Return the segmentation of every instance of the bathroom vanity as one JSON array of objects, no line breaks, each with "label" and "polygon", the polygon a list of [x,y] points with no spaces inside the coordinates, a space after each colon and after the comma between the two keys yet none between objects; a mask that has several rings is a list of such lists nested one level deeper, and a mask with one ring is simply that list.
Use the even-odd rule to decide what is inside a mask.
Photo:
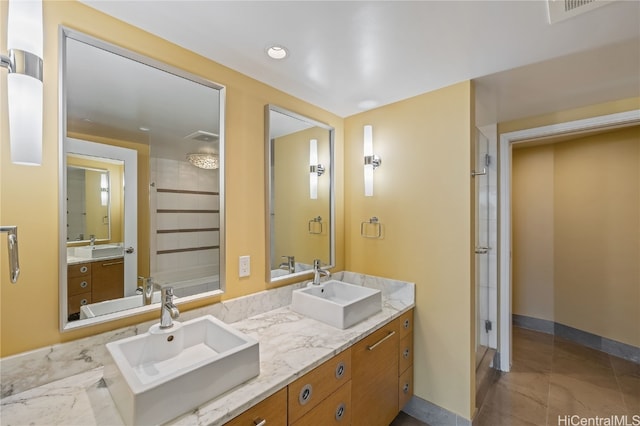
[{"label": "bathroom vanity", "polygon": [[[365,424],[384,424],[391,421],[412,394],[412,351],[414,284],[347,272],[333,273],[335,279],[361,286],[378,289],[382,291],[382,310],[347,329],[341,330],[290,310],[292,292],[305,286],[300,283],[222,302],[182,314],[179,322],[210,314],[260,342],[260,375],[167,423],[175,425],[255,425],[266,419],[268,424],[284,425],[349,424],[349,419],[376,419]],[[107,358],[104,343],[144,332],[156,321],[48,348],[2,360],[2,371],[13,371],[13,379],[3,375],[3,391],[6,396],[10,385],[14,391],[1,400],[3,422],[19,424],[35,422],[63,424],[122,424],[122,420],[102,379],[104,372],[102,365]],[[34,387],[31,371],[36,368],[45,376],[56,366],[52,360],[66,363],[68,371],[84,371],[62,379]],[[92,362],[96,367],[87,371]]]},{"label": "bathroom vanity", "polygon": [[124,297],[124,261],[122,256],[118,257],[109,257],[89,262],[85,261],[73,263],[69,263],[67,267],[67,293],[68,311],[69,315],[79,314],[81,306],[89,304]]}]

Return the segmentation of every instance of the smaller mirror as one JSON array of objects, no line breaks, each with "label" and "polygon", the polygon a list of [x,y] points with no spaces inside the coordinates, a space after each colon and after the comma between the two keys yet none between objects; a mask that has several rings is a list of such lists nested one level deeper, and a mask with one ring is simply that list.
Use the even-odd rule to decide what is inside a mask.
[{"label": "smaller mirror", "polygon": [[266,169],[267,191],[266,195],[267,213],[267,282],[273,282],[297,276],[311,275],[314,259],[319,259],[324,267],[333,267],[335,263],[334,197],[334,129],[326,124],[273,105],[266,105]]},{"label": "smaller mirror", "polygon": [[67,242],[102,241],[109,240],[111,235],[110,220],[110,175],[108,170],[77,166],[72,166],[68,159],[67,174]]}]

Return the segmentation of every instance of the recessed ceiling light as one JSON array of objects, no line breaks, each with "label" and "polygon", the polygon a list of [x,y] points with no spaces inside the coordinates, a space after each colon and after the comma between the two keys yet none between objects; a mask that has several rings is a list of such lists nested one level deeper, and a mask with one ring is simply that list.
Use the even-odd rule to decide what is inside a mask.
[{"label": "recessed ceiling light", "polygon": [[374,108],[378,106],[378,102],[374,100],[363,100],[365,101],[361,101],[358,105],[359,108],[363,110],[366,110]]},{"label": "recessed ceiling light", "polygon": [[278,45],[274,45],[267,48],[267,52],[268,56],[274,59],[280,60],[286,58],[288,54],[288,52],[286,48],[282,46]]},{"label": "recessed ceiling light", "polygon": [[140,128],[139,126],[139,130],[145,132],[149,132],[150,130],[150,128],[141,126]]}]

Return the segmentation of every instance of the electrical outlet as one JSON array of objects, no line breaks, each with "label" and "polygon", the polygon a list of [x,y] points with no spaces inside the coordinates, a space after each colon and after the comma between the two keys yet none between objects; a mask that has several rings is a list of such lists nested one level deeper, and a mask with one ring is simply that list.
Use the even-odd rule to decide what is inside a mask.
[{"label": "electrical outlet", "polygon": [[239,277],[246,277],[250,276],[250,256],[246,255],[248,256],[240,256],[239,259]]}]

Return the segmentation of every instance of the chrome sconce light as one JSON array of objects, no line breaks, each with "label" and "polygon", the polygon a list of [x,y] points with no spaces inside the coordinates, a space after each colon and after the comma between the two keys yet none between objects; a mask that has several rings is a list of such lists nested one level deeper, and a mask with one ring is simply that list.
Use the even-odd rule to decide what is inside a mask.
[{"label": "chrome sconce light", "polygon": [[310,199],[317,199],[318,195],[318,178],[323,175],[325,171],[325,167],[321,164],[318,163],[318,158],[317,139],[310,139],[309,162],[310,165],[309,170],[310,196]]},{"label": "chrome sconce light", "polygon": [[364,185],[365,189],[364,190],[365,196],[373,196],[373,171],[380,166],[382,161],[381,158],[373,153],[372,129],[372,125],[364,125]]},{"label": "chrome sconce light", "polygon": [[8,68],[8,90],[7,90],[11,160],[14,164],[33,165],[40,165],[42,161],[43,84],[43,34],[42,1],[38,0],[9,0],[8,7],[7,42],[8,56],[0,55],[2,67]]}]

